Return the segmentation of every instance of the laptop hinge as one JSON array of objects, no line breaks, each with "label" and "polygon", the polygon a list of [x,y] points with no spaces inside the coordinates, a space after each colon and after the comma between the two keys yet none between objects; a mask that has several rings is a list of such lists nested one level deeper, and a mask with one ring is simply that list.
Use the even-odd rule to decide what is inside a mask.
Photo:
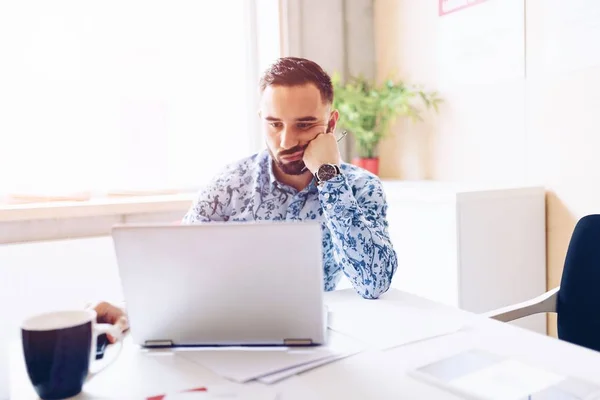
[{"label": "laptop hinge", "polygon": [[145,347],[172,347],[174,343],[170,340],[148,340],[146,341],[145,342]]},{"label": "laptop hinge", "polygon": [[312,339],[284,339],[284,345],[294,346],[303,345],[310,345],[313,343]]}]

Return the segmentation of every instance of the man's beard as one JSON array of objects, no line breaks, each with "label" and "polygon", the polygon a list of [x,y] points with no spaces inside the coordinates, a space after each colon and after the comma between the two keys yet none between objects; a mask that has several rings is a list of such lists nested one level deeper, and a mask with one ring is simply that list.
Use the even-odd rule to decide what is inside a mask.
[{"label": "man's beard", "polygon": [[[303,159],[285,163],[281,161],[278,157],[274,156],[273,152],[269,148],[269,153],[279,169],[284,173],[288,175],[302,175],[308,171],[304,162]],[[296,146],[296,147],[280,152],[279,152],[278,156],[283,156],[293,154],[305,150],[307,146]]]}]

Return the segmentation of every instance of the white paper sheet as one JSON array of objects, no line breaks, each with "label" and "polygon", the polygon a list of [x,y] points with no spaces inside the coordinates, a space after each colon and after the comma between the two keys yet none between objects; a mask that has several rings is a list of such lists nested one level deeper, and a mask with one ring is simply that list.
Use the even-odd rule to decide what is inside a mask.
[{"label": "white paper sheet", "polygon": [[282,371],[258,378],[257,381],[267,384],[272,384],[278,382],[282,380],[296,375],[300,373],[305,372],[347,357],[352,355],[356,353],[348,353],[330,357],[287,369]]},{"label": "white paper sheet", "polygon": [[443,358],[409,371],[408,375],[421,381],[441,388],[457,395],[462,398],[476,399],[531,400],[551,399],[570,400],[598,399],[600,394],[600,387],[593,383],[576,378],[562,375],[545,369],[541,366],[530,365],[513,358],[490,352],[484,349],[473,348],[459,353],[449,357]]},{"label": "white paper sheet", "polygon": [[444,89],[465,85],[497,83],[522,79],[525,75],[525,14],[524,0],[502,0],[498,1],[490,1],[439,17],[438,32],[438,50],[439,80],[438,87]]},{"label": "white paper sheet", "polygon": [[298,350],[294,352],[280,351],[212,350],[201,350],[183,353],[183,357],[201,365],[211,370],[222,377],[243,383],[264,375],[277,372],[290,367],[303,364],[332,356],[334,353],[325,349],[315,348],[316,349]]},{"label": "white paper sheet", "polygon": [[551,386],[561,381],[564,377],[553,373],[526,365],[516,360],[509,359],[460,377],[449,382],[449,385],[466,393],[469,393],[477,397],[495,399],[520,399],[524,398]]},{"label": "white paper sheet", "polygon": [[442,312],[435,310],[381,303],[375,300],[362,303],[354,303],[351,308],[346,307],[332,308],[328,323],[329,328],[365,343],[368,347],[380,350],[384,350],[419,341],[456,332],[462,328],[462,323]]},{"label": "white paper sheet", "polygon": [[347,336],[337,332],[329,330],[328,333],[328,342],[327,347],[337,354],[329,357],[286,369],[272,374],[260,377],[257,380],[263,383],[271,384],[295,375],[333,362],[350,356],[358,353],[366,347],[361,343]]},{"label": "white paper sheet", "polygon": [[344,338],[335,332],[328,331],[328,344],[323,346],[309,347],[288,347],[263,349],[259,348],[244,348],[196,349],[179,353],[182,357],[206,367],[222,377],[241,383],[303,365],[349,353],[353,349],[357,351],[356,342]]},{"label": "white paper sheet", "polygon": [[540,60],[534,59],[529,67],[530,61],[528,57],[528,69],[529,73],[557,74],[600,65],[600,52],[596,51],[597,39],[600,35],[600,3],[596,0],[546,0],[538,2],[540,13],[544,23],[538,24],[540,28],[539,37],[543,40]]}]

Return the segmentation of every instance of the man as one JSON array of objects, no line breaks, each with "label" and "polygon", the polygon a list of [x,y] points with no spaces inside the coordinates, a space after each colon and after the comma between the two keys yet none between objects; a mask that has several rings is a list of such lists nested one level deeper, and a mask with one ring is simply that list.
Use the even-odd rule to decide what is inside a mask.
[{"label": "man", "polygon": [[[387,204],[380,180],[374,175],[352,165],[342,162],[334,133],[339,116],[338,110],[332,110],[333,90],[330,77],[314,62],[300,58],[288,57],[277,60],[265,73],[260,82],[261,98],[259,116],[261,118],[267,146],[266,150],[228,166],[204,188],[182,221],[188,224],[221,221],[253,221],[257,220],[286,221],[316,220],[321,222],[323,238],[324,291],[334,290],[342,274],[348,277],[357,293],[366,298],[376,298],[386,291],[397,268],[397,257],[388,235]],[[100,320],[127,327],[124,312],[109,304],[102,303],[96,307]]]}]

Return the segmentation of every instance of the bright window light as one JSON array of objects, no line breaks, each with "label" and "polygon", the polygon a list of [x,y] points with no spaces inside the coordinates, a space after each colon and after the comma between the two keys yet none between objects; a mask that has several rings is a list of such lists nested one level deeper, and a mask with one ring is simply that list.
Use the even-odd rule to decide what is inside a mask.
[{"label": "bright window light", "polygon": [[[121,0],[96,2],[79,0],[65,1],[25,1],[1,2],[0,13],[0,193],[63,194],[82,192],[101,194],[112,191],[194,190],[210,178],[226,164],[256,151],[256,100],[247,82],[256,82],[258,68],[278,56],[279,36],[251,34],[246,0],[200,1],[196,0],[144,1]],[[259,0],[261,15],[277,16],[277,1]],[[248,37],[260,38],[261,56],[249,53]],[[260,32],[278,32],[278,21],[276,17],[270,24]]]}]

